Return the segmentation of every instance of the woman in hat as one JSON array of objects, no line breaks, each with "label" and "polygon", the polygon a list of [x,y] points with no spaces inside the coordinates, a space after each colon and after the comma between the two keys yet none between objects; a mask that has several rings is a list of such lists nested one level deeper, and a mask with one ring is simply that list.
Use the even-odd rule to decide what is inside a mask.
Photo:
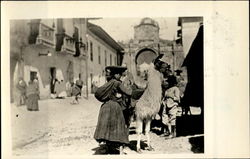
[{"label": "woman in hat", "polygon": [[108,88],[108,99],[104,102],[103,103],[100,109],[99,114],[97,126],[95,132],[94,137],[99,143],[104,142],[106,143],[107,153],[113,153],[112,151],[114,147],[119,146],[120,155],[121,154],[123,154],[123,147],[124,145],[129,143],[128,137],[129,133],[128,128],[125,123],[125,119],[123,114],[123,110],[121,105],[122,101],[122,96],[125,95],[131,95],[133,91],[123,85],[121,80],[120,80],[123,73],[126,69],[126,67],[118,66],[108,66],[105,70],[109,70],[108,73],[109,73],[108,78],[108,83],[112,83],[111,87]]},{"label": "woman in hat", "polygon": [[27,106],[27,110],[30,111],[38,111],[39,109],[38,103],[39,97],[39,86],[37,80],[37,78],[34,79],[29,81],[29,82],[26,93],[27,98],[27,102],[26,104]]}]

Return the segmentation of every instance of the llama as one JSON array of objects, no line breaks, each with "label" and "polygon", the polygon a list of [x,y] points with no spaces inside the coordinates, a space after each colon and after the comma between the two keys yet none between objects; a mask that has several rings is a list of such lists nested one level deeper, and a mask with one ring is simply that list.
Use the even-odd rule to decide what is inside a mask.
[{"label": "llama", "polygon": [[162,77],[163,78],[161,73],[155,69],[155,67],[153,63],[151,63],[148,69],[148,82],[147,87],[143,94],[140,98],[136,104],[135,108],[136,120],[137,143],[136,148],[137,148],[137,152],[141,153],[140,142],[143,129],[143,122],[145,122],[145,134],[147,138],[148,151],[149,150],[153,150],[152,146],[150,144],[150,134],[149,136],[150,129],[150,125],[152,120],[159,111],[160,109],[161,103],[162,89],[161,85],[162,81]]}]

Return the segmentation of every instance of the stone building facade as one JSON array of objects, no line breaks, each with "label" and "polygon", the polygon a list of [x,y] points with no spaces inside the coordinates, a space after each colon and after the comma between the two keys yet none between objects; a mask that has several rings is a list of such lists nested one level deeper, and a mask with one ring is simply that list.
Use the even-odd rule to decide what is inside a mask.
[{"label": "stone building facade", "polygon": [[90,92],[94,92],[95,91],[93,87],[97,87],[100,86],[105,83],[105,73],[104,69],[106,66],[113,65],[121,65],[123,53],[123,48],[111,37],[110,37],[108,33],[99,26],[91,23],[88,23],[87,38],[88,48],[88,56],[89,54],[88,63],[88,83],[90,83],[89,88]]},{"label": "stone building facade", "polygon": [[[98,56],[103,56],[104,51],[99,51],[95,46],[99,47],[103,50],[107,50],[107,54],[112,54],[112,59],[117,62],[113,64],[120,64],[122,53],[119,51],[123,49],[114,41],[109,35],[109,41],[102,41],[102,35],[95,32],[95,30],[90,28],[88,24],[88,20],[84,18],[72,18],[70,19],[43,19],[21,20],[12,20],[10,23],[10,78],[11,102],[15,101],[16,84],[17,84],[19,77],[23,77],[27,84],[30,79],[31,79],[37,76],[39,81],[40,97],[42,99],[50,97],[55,85],[52,81],[56,78],[58,81],[56,85],[56,93],[58,94],[66,90],[66,85],[70,82],[74,82],[79,78],[84,81],[84,93],[88,85],[90,93],[91,85],[91,76],[101,76],[104,65],[96,63]],[[92,43],[92,53],[90,54],[90,43]],[[89,59],[92,54],[93,60]],[[102,61],[104,58],[100,57]],[[109,59],[106,60],[110,63]]]},{"label": "stone building facade", "polygon": [[[33,19],[31,20],[12,20],[10,27],[10,66],[11,92],[12,102],[15,98],[15,86],[19,77],[23,77],[27,84],[30,79],[32,79],[37,75],[39,83],[40,95],[40,99],[49,98],[52,92],[56,92],[58,94],[66,90],[66,82],[73,82],[80,77],[83,79],[86,77],[85,70],[86,51],[82,37],[86,34],[86,19]],[[54,79],[58,80],[57,84],[51,83]],[[56,84],[56,90],[54,88]]]},{"label": "stone building facade", "polygon": [[138,25],[134,27],[134,38],[129,41],[128,43],[124,44],[123,45],[125,49],[123,64],[127,66],[129,71],[132,73],[135,78],[135,80],[140,80],[141,73],[146,66],[155,58],[160,54],[164,54],[164,57],[169,64],[170,64],[171,68],[173,71],[180,68],[184,58],[183,53],[182,46],[178,44],[177,44],[173,41],[162,39],[159,37],[159,33],[160,29],[158,22],[150,18],[143,18]]}]

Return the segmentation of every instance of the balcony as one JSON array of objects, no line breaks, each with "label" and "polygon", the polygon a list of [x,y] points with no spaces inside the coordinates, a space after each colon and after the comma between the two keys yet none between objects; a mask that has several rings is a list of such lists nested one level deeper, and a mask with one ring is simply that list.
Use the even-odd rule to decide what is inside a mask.
[{"label": "balcony", "polygon": [[80,39],[77,43],[76,41],[76,58],[77,56],[86,57],[87,55],[87,48],[88,50],[87,46],[88,47],[86,42],[86,44],[84,43],[83,42],[82,38],[81,37]]},{"label": "balcony", "polygon": [[63,43],[61,51],[65,51],[66,52],[74,55],[75,53],[75,49],[76,51],[75,46],[75,42],[74,38],[66,34],[64,34]]},{"label": "balcony", "polygon": [[30,31],[29,40],[29,44],[43,45],[44,46],[51,47],[55,47],[55,32],[54,28],[48,26],[40,22],[42,21],[38,20],[33,20],[29,23],[30,25]]}]

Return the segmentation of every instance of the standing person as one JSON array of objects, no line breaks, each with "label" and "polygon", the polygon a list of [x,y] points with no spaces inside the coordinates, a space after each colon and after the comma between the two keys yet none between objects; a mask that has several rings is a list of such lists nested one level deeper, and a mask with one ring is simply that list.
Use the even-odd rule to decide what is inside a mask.
[{"label": "standing person", "polygon": [[70,81],[66,82],[66,89],[67,97],[71,97],[72,95],[72,86]]},{"label": "standing person", "polygon": [[38,77],[35,77],[34,82],[35,82],[38,93],[38,100],[40,100],[40,89],[39,84]]},{"label": "standing person", "polygon": [[54,77],[52,77],[50,85],[51,93],[51,98],[54,98],[52,99],[56,98],[56,94],[57,86],[56,86],[58,82],[58,80]]},{"label": "standing person", "polygon": [[171,138],[176,136],[176,118],[178,110],[178,106],[180,102],[180,92],[177,86],[176,87],[177,83],[176,78],[175,76],[170,76],[168,79],[168,88],[165,92],[165,95],[163,99],[163,108],[162,121],[165,126],[165,128],[167,128],[169,133],[170,133],[169,137]]},{"label": "standing person", "polygon": [[17,94],[16,105],[19,106],[24,105],[26,102],[26,91],[27,85],[25,81],[24,81],[22,77],[19,77],[19,81],[16,86],[17,90]]},{"label": "standing person", "polygon": [[[99,142],[106,142],[106,146],[107,150],[108,153],[112,153],[113,146],[114,147],[119,146],[120,155],[121,154],[123,154],[123,147],[124,145],[129,143],[128,137],[129,133],[127,126],[126,128],[125,119],[123,114],[123,110],[121,104],[120,104],[122,100],[122,95],[130,95],[132,94],[132,90],[125,88],[120,80],[122,74],[126,69],[126,67],[118,66],[108,66],[105,70],[110,69],[109,82],[98,88],[95,94],[95,96],[99,101],[98,95],[101,96],[106,96],[106,99],[104,100],[99,112],[99,114],[97,126],[94,134],[94,138]],[[105,92],[105,89],[109,89],[107,90]],[[106,86],[105,88],[103,87]],[[102,94],[105,93],[107,94]]]},{"label": "standing person", "polygon": [[27,97],[27,110],[30,111],[38,111],[39,109],[38,103],[39,97],[39,88],[38,83],[36,78],[33,80],[29,81],[29,85],[28,85],[26,93]]},{"label": "standing person", "polygon": [[57,98],[59,93],[61,92],[59,90],[60,86],[60,81],[57,79],[55,79],[54,88],[54,98]]},{"label": "standing person", "polygon": [[185,82],[184,78],[181,73],[182,73],[182,70],[176,70],[175,73],[177,74],[175,74],[177,82],[177,87],[179,88],[180,92],[180,96],[183,97],[185,88]]}]

